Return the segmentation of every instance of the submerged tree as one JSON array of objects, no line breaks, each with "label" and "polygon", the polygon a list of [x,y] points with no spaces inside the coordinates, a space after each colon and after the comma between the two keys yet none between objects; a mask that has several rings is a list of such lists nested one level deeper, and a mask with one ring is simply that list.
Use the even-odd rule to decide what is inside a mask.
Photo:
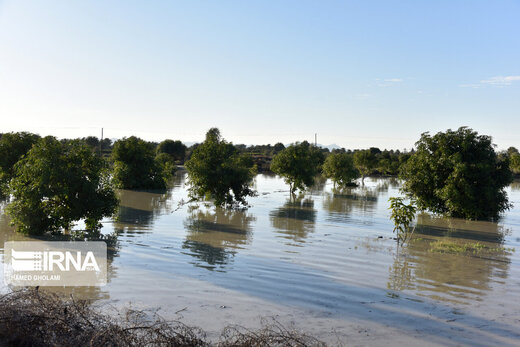
[{"label": "submerged tree", "polygon": [[35,144],[25,157],[15,164],[14,171],[14,177],[9,184],[9,190],[13,197],[13,201],[8,206],[7,210],[16,229],[21,232],[31,234],[42,234],[48,232],[59,232],[63,230],[69,230],[75,221],[84,220],[87,231],[97,231],[101,225],[99,222],[103,217],[113,215],[118,202],[109,180],[109,175],[105,162],[83,143],[77,140],[62,143],[53,137],[46,137]]},{"label": "submerged tree", "polygon": [[377,160],[375,155],[373,154],[371,150],[362,150],[354,153],[354,162],[355,166],[361,174],[362,180],[362,184],[364,184],[364,178],[371,173],[377,164]]},{"label": "submerged tree", "polygon": [[113,176],[115,184],[118,188],[129,189],[165,189],[169,177],[164,174],[164,169],[156,159],[154,145],[139,138],[132,136],[115,142],[112,154],[112,158],[114,162],[114,169]]},{"label": "submerged tree", "polygon": [[255,195],[255,191],[250,187],[256,171],[256,169],[250,156],[244,154],[240,154],[233,144],[226,141],[221,137],[220,131],[216,128],[212,128],[207,132],[205,141],[195,148],[190,158],[185,165],[188,172],[190,196],[194,199],[212,199],[216,206],[226,206],[230,207],[239,204],[246,205],[246,197]]},{"label": "submerged tree", "polygon": [[313,185],[315,176],[320,173],[320,168],[324,159],[323,153],[317,148],[312,146],[306,141],[291,145],[280,152],[273,158],[271,165],[271,170],[275,173],[283,177],[290,188],[290,193],[293,194],[297,190],[302,190]]},{"label": "submerged tree", "polygon": [[326,177],[331,179],[334,183],[334,189],[338,184],[341,188],[349,185],[353,185],[353,180],[359,177],[359,172],[354,166],[353,160],[350,154],[344,153],[331,153],[325,160],[323,167],[323,173]]},{"label": "submerged tree", "polygon": [[0,139],[0,196],[8,194],[8,184],[14,175],[14,166],[32,147],[40,138],[38,135],[26,132],[20,132],[16,133],[4,133]]},{"label": "submerged tree", "polygon": [[404,189],[408,194],[416,199],[418,208],[427,209],[435,213],[445,214],[457,217],[472,219],[481,219],[496,218],[500,212],[508,209],[510,205],[504,188],[512,181],[512,176],[509,166],[508,156],[498,156],[493,147],[491,137],[482,135],[466,127],[462,127],[455,131],[449,130],[445,132],[440,132],[433,136],[425,132],[416,144],[417,150],[406,163],[403,169],[402,176],[405,180]]}]

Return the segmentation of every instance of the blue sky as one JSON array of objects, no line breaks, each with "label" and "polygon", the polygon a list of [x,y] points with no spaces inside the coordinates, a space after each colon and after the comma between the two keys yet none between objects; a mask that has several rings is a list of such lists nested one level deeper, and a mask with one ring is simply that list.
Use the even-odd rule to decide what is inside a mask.
[{"label": "blue sky", "polygon": [[199,142],[210,127],[218,126],[225,138],[236,143],[268,143],[312,140],[318,132],[318,142],[325,144],[335,143],[346,148],[410,148],[423,131],[435,132],[465,125],[492,137],[499,148],[520,147],[520,1],[510,1],[150,1],[0,1],[0,132],[25,130],[64,137],[99,135],[101,126],[105,128],[105,136],[113,138],[134,135],[157,141],[168,138]]}]

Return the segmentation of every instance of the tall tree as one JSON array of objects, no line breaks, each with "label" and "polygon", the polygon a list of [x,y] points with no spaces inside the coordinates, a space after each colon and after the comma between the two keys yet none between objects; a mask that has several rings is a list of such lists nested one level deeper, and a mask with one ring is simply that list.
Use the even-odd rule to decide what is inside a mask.
[{"label": "tall tree", "polygon": [[506,193],[504,189],[512,180],[512,176],[509,166],[508,156],[498,156],[493,147],[491,136],[480,135],[476,132],[466,127],[461,127],[456,131],[448,130],[432,136],[424,132],[416,145],[417,149],[404,166],[402,176],[405,180],[404,189],[410,195],[415,198],[420,209],[427,209],[436,213],[471,219],[484,219],[495,218],[503,211],[510,207]]},{"label": "tall tree", "polygon": [[244,154],[240,154],[233,144],[226,141],[221,137],[220,131],[216,128],[212,128],[207,132],[205,141],[194,149],[189,160],[185,164],[187,171],[188,171],[190,196],[194,199],[212,199],[216,206],[225,206],[230,207],[238,205],[247,205],[246,197],[254,195],[255,191],[250,187],[256,171],[256,169],[250,156]]},{"label": "tall tree", "polygon": [[296,190],[303,190],[313,185],[315,176],[319,174],[324,158],[323,153],[317,148],[312,146],[306,141],[300,143],[292,144],[277,154],[273,159],[271,165],[271,170],[275,173],[283,177],[290,188],[290,193],[294,194]]}]

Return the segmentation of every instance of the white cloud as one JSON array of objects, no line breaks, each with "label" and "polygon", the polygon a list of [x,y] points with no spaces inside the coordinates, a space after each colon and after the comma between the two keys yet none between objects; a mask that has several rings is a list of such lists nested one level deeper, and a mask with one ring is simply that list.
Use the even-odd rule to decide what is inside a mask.
[{"label": "white cloud", "polygon": [[478,83],[461,84],[460,87],[479,88],[487,86],[500,87],[508,86],[512,84],[512,83],[516,81],[520,81],[520,75],[512,75],[510,76],[497,76],[491,77],[487,79],[482,80]]},{"label": "white cloud", "polygon": [[492,77],[488,79],[479,81],[481,84],[485,84],[497,86],[503,86],[510,85],[515,81],[520,81],[520,76],[516,75],[517,76],[498,76]]},{"label": "white cloud", "polygon": [[395,78],[379,79],[379,78],[374,80],[378,81],[376,85],[380,87],[386,87],[393,86],[404,81],[404,79],[400,78]]}]

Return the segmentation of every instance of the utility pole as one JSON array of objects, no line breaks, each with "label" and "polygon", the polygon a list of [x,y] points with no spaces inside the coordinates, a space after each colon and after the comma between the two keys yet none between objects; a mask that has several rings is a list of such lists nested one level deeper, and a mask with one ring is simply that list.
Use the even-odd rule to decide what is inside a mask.
[{"label": "utility pole", "polygon": [[315,133],[315,147],[317,147],[317,133]]}]

